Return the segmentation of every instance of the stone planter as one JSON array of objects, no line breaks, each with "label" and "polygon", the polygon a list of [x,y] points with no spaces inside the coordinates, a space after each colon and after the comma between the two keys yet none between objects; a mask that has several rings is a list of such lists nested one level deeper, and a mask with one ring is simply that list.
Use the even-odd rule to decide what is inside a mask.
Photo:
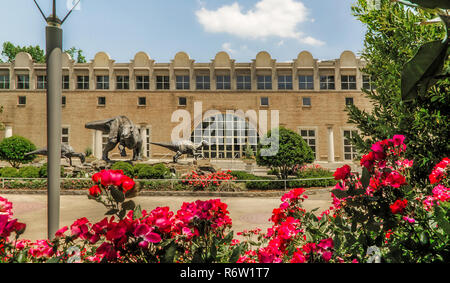
[{"label": "stone planter", "polygon": [[248,173],[252,174],[256,166],[256,161],[253,159],[244,159],[243,161],[245,164],[245,171]]}]

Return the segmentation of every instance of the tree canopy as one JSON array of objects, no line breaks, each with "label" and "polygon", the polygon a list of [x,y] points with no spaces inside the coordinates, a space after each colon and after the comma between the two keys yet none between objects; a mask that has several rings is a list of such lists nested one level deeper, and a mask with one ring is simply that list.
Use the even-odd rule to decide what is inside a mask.
[{"label": "tree canopy", "polygon": [[[45,63],[46,61],[45,51],[38,45],[34,46],[24,46],[16,45],[8,41],[3,43],[2,48],[1,55],[5,58],[6,62],[11,62],[15,60],[17,54],[21,52],[25,52],[30,54],[33,59],[36,63]],[[86,59],[84,55],[82,50],[75,47],[71,47],[73,48],[63,51],[67,53],[78,63],[85,63]],[[2,60],[0,57],[0,63]]]},{"label": "tree canopy", "polygon": [[[360,56],[368,62],[361,72],[370,76],[376,89],[364,90],[365,95],[373,104],[372,110],[364,111],[353,105],[347,107],[350,123],[356,124],[361,134],[351,139],[360,151],[367,153],[373,143],[378,140],[383,140],[398,134],[405,135],[408,150],[406,154],[408,159],[414,159],[415,163],[412,170],[413,180],[425,179],[435,163],[450,153],[450,146],[448,142],[449,129],[450,78],[443,77],[427,90],[426,94],[408,102],[402,99],[401,81],[405,64],[412,59],[420,48],[427,43],[445,38],[446,34],[444,24],[430,25],[423,25],[417,24],[437,17],[432,11],[418,8],[405,6],[399,3],[392,3],[388,0],[382,0],[379,10],[369,8],[366,1],[358,0],[357,4],[352,7],[353,13],[366,27],[364,47]],[[445,61],[445,69],[449,66],[448,55]]]}]

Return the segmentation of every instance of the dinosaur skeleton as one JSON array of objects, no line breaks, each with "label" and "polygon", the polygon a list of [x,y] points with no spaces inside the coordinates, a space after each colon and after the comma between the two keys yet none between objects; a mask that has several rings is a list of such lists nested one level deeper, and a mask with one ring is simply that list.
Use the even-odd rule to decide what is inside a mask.
[{"label": "dinosaur skeleton", "polygon": [[168,149],[176,153],[173,157],[173,162],[176,163],[181,155],[186,154],[192,154],[194,157],[196,161],[199,156],[203,157],[203,154],[199,151],[204,147],[210,145],[204,140],[198,145],[196,145],[192,142],[188,140],[182,140],[180,141],[171,143],[167,143],[149,142],[152,144],[167,148]]},{"label": "dinosaur skeleton", "polygon": [[[80,160],[83,164],[85,161],[85,154],[83,153],[76,153],[72,147],[68,145],[62,144],[61,147],[61,158],[64,158],[69,161],[70,166],[72,166],[72,157],[76,157],[80,158]],[[25,156],[32,155],[43,155],[47,156],[48,154],[47,147],[45,147],[25,154]]]},{"label": "dinosaur skeleton", "polygon": [[119,150],[122,157],[126,156],[126,152],[125,148],[133,150],[133,161],[140,160],[141,158],[142,147],[143,141],[138,129],[132,122],[132,121],[125,116],[117,116],[112,118],[104,120],[90,122],[85,125],[85,128],[89,129],[98,130],[103,132],[109,134],[108,141],[103,150],[102,159],[106,161],[111,161],[108,157],[108,153],[112,150],[119,144]]}]

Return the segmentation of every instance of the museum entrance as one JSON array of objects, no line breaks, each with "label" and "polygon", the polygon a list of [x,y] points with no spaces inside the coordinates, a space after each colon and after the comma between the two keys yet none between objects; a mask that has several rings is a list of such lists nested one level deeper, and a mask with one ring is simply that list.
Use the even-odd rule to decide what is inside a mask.
[{"label": "museum entrance", "polygon": [[226,113],[228,114],[219,114],[207,117],[200,124],[196,126],[190,140],[197,144],[205,139],[210,145],[203,148],[202,152],[205,158],[228,159],[238,159],[244,157],[247,147],[250,147],[256,155],[257,146],[259,139],[257,128],[249,122],[243,117]]}]

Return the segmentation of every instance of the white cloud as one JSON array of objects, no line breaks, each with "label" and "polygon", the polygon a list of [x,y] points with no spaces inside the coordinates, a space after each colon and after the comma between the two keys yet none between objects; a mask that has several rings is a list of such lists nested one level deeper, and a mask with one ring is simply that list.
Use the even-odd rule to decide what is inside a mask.
[{"label": "white cloud", "polygon": [[222,44],[222,49],[227,52],[230,53],[235,53],[235,50],[231,48],[231,43],[227,42],[226,42]]},{"label": "white cloud", "polygon": [[325,44],[321,41],[306,35],[298,29],[298,24],[309,21],[308,16],[308,11],[302,2],[293,0],[260,0],[253,8],[247,11],[243,11],[243,8],[236,2],[232,4],[219,7],[217,10],[207,10],[204,6],[196,12],[197,19],[207,32],[216,33],[226,33],[244,38],[259,39],[265,39],[272,36],[276,37],[297,39],[304,43],[314,45],[320,45]]}]

